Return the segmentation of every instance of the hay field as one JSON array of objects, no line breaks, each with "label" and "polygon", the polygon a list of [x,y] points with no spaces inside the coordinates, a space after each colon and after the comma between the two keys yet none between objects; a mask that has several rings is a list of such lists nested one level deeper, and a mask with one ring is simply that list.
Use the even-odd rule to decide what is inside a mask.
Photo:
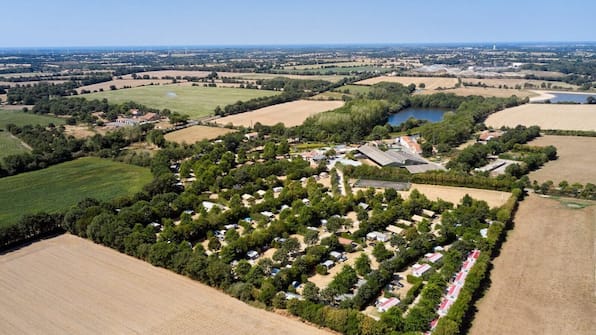
[{"label": "hay field", "polygon": [[[147,75],[151,78],[157,78],[161,79],[165,77],[182,77],[186,76],[193,77],[200,77],[198,78],[206,77],[211,73],[207,71],[203,71],[169,70],[160,70],[158,71],[154,71],[140,72],[136,73],[137,76],[142,77]],[[132,74],[121,77],[124,79],[132,79]]]},{"label": "hay field", "polygon": [[469,96],[474,95],[486,97],[500,97],[505,98],[510,96],[515,95],[522,98],[534,96],[538,94],[528,90],[504,89],[494,88],[487,88],[477,87],[467,86],[469,87],[464,87],[434,91],[425,90],[421,92],[414,94],[432,94],[440,92],[443,93],[450,93],[461,96]]},{"label": "hay field", "polygon": [[83,95],[89,99],[101,99],[106,98],[113,103],[122,103],[128,101],[134,101],[153,108],[162,109],[166,108],[180,113],[187,114],[192,118],[198,118],[212,114],[215,107],[219,105],[223,108],[226,105],[234,103],[240,100],[244,101],[259,97],[271,96],[280,94],[280,92],[264,90],[227,88],[195,86],[187,86],[176,84],[169,85],[148,86],[112,91],[107,91]]},{"label": "hay field", "polygon": [[0,295],[3,299],[0,309],[0,334],[209,334],[213,335],[236,334],[261,334],[265,335],[282,334],[300,335],[305,334],[330,334],[295,320],[249,306],[210,287],[91,242],[68,234],[41,241],[0,256]]},{"label": "hay field", "polygon": [[[596,202],[569,200],[560,201],[543,198],[532,194],[521,203],[514,220],[516,226],[508,235],[499,256],[493,261],[494,267],[490,274],[491,284],[486,294],[475,306],[478,310],[469,333],[473,335],[522,334],[535,335],[554,335],[563,334],[586,335],[596,333],[595,266],[596,262],[595,246],[596,214]],[[590,206],[582,209],[569,208],[564,201],[582,202]]]},{"label": "hay field", "polygon": [[287,127],[292,127],[302,124],[309,116],[338,108],[344,105],[344,101],[323,101],[300,100],[289,102],[262,108],[254,111],[237,114],[228,116],[214,120],[217,123],[221,125],[233,124],[235,126],[253,127],[255,123],[259,122],[264,125],[274,125],[281,122]]},{"label": "hay field", "polygon": [[453,88],[458,82],[458,78],[430,77],[409,77],[387,76],[380,76],[356,82],[356,84],[361,85],[373,85],[382,82],[386,82],[399,83],[405,86],[407,86],[413,83],[418,87],[422,82],[426,85],[425,90],[435,90],[440,87],[443,88]]},{"label": "hay field", "polygon": [[581,130],[596,130],[596,105],[587,105],[540,104],[527,104],[510,108],[493,114],[489,116],[485,122],[487,126],[498,128],[503,126],[514,127],[519,124],[527,126],[537,125],[544,129]]},{"label": "hay field", "polygon": [[18,219],[24,214],[45,211],[51,212],[66,209],[88,196],[100,200],[109,200],[119,196],[131,195],[142,190],[140,189],[153,178],[149,169],[117,162],[111,160],[92,157],[86,157],[75,160],[51,166],[45,169],[24,173],[0,179],[0,224],[10,224]]},{"label": "hay field", "polygon": [[562,136],[544,136],[531,141],[529,145],[543,146],[552,145],[557,148],[558,159],[553,161],[548,162],[540,169],[532,172],[528,175],[531,181],[536,180],[541,183],[550,180],[557,185],[563,180],[567,181],[571,184],[578,182],[583,184],[588,183],[596,184],[596,138],[592,137]]},{"label": "hay field", "polygon": [[431,200],[441,199],[455,204],[459,204],[461,199],[467,194],[475,199],[486,201],[489,207],[498,207],[504,204],[510,198],[510,193],[491,190],[457,187],[433,185],[421,184],[412,184],[409,191],[399,191],[402,197],[403,198],[407,198],[412,190],[416,189],[419,191]]},{"label": "hay field", "polygon": [[497,87],[500,85],[506,85],[510,89],[514,88],[516,85],[520,85],[523,88],[526,83],[534,86],[534,88],[540,88],[543,83],[546,85],[550,84],[552,88],[552,86],[569,89],[578,89],[579,86],[563,82],[557,81],[531,80],[533,79],[500,78],[496,79],[483,78],[481,79],[473,78],[462,78],[462,82],[465,84],[468,83],[472,83],[476,85],[478,83],[484,84],[488,86]]},{"label": "hay field", "polygon": [[165,135],[165,139],[169,141],[175,142],[181,144],[183,143],[192,144],[198,141],[205,140],[205,139],[209,140],[214,139],[220,136],[236,131],[236,130],[224,128],[217,127],[213,127],[197,125],[186,128],[169,133]]},{"label": "hay field", "polygon": [[[76,89],[79,94],[84,90],[92,92],[98,92],[102,89],[105,91],[110,91],[110,86],[114,85],[118,89],[122,89],[125,87],[137,87],[151,85],[151,84],[156,85],[163,85],[172,83],[172,80],[152,79],[116,79],[109,81],[80,87]],[[85,94],[83,97],[87,97]]]}]

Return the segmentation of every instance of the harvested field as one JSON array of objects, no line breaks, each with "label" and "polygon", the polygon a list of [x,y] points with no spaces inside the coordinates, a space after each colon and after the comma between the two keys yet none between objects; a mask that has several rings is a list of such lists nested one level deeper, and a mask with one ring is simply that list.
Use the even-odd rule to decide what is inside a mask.
[{"label": "harvested field", "polygon": [[509,78],[489,79],[481,78],[483,79],[471,78],[462,78],[463,84],[470,83],[477,85],[478,83],[493,87],[505,86],[505,84],[509,89],[513,89],[517,85],[523,88],[525,84],[530,85],[534,88],[540,88],[542,84],[547,85],[551,84],[551,87],[555,87],[569,89],[578,89],[579,86],[563,82],[538,80]]},{"label": "harvested field", "polygon": [[538,104],[526,104],[517,107],[509,108],[493,114],[489,116],[485,122],[487,126],[498,128],[503,126],[510,127],[514,127],[521,124],[526,126],[537,125],[544,129],[581,130],[596,130],[596,105],[588,105]]},{"label": "harvested field", "polygon": [[[535,96],[535,93],[527,90],[508,89],[490,88],[474,87],[468,86],[470,87],[464,87],[442,90],[438,91],[444,93],[452,93],[456,95],[463,96],[469,96],[474,95],[486,97],[509,97],[513,95],[522,98]],[[426,90],[419,93],[420,94],[433,94],[438,92],[436,91],[432,91]]]},{"label": "harvested field", "polygon": [[300,100],[271,106],[263,108],[250,112],[232,115],[221,118],[215,120],[218,124],[225,125],[230,123],[236,126],[252,127],[255,123],[259,122],[264,125],[274,125],[282,121],[286,127],[296,126],[302,124],[309,116],[338,108],[344,105],[344,101],[318,101]]},{"label": "harvested field", "polygon": [[172,83],[172,80],[152,79],[135,79],[115,79],[110,81],[84,86],[77,88],[77,92],[80,94],[82,90],[86,90],[92,92],[100,92],[100,90],[107,91],[111,91],[110,86],[114,86],[118,89],[138,87],[152,85],[163,85]]},{"label": "harvested field", "polygon": [[[161,79],[165,77],[183,77],[187,76],[192,77],[197,77],[201,78],[206,77],[211,73],[207,71],[196,71],[174,70],[161,70],[159,71],[155,71],[139,72],[135,74],[139,77],[148,76],[151,78],[156,78]],[[132,79],[132,74],[123,76],[123,79]]]},{"label": "harvested field", "polygon": [[54,238],[38,242],[0,256],[0,295],[4,299],[0,309],[0,334],[221,334],[328,334],[326,332],[292,319],[249,306],[210,287],[91,242],[71,235],[66,234]]},{"label": "harvested field", "polygon": [[552,145],[557,148],[558,159],[553,161],[547,162],[541,169],[531,172],[529,175],[530,180],[536,180],[541,183],[550,180],[557,185],[563,180],[567,181],[571,184],[578,182],[584,184],[589,182],[596,185],[596,156],[593,151],[596,147],[596,138],[592,137],[562,136],[544,136],[531,141],[529,145],[543,146]]},{"label": "harvested field", "polygon": [[400,191],[402,198],[407,198],[412,190],[415,188],[431,200],[441,199],[456,204],[458,204],[463,197],[467,194],[475,199],[486,201],[491,208],[503,205],[510,198],[510,193],[490,190],[456,187],[434,185],[418,184],[412,184],[410,190],[411,191]]},{"label": "harvested field", "polygon": [[388,82],[399,83],[405,86],[407,86],[413,83],[418,87],[421,83],[425,83],[425,90],[435,90],[440,87],[443,88],[453,88],[458,82],[458,78],[432,77],[409,77],[387,76],[381,76],[372,78],[360,81],[355,84],[362,85],[371,85],[376,84],[382,82]]},{"label": "harvested field", "polygon": [[198,125],[171,132],[165,135],[166,140],[174,142],[181,144],[184,143],[191,144],[205,139],[209,140],[214,139],[220,136],[236,131],[236,130],[224,128],[216,127],[202,126]]},{"label": "harvested field", "polygon": [[[490,275],[491,284],[486,294],[477,304],[478,311],[473,322],[470,334],[474,335],[507,334],[552,335],[564,334],[585,335],[596,333],[596,300],[594,295],[595,283],[595,256],[596,202],[580,201],[590,206],[582,209],[571,208],[562,201],[544,198],[532,194],[521,203],[515,218],[515,228],[510,232],[499,256],[493,261],[494,267]],[[574,199],[569,201],[580,202]]]},{"label": "harvested field", "polygon": [[166,108],[180,113],[187,114],[192,118],[197,118],[212,114],[216,106],[221,106],[222,108],[228,104],[232,104],[240,100],[245,101],[255,98],[278,95],[281,92],[275,91],[248,89],[224,88],[196,86],[184,86],[177,84],[170,85],[150,86],[139,87],[123,90],[107,91],[85,95],[87,99],[99,99],[106,98],[112,103],[121,103],[129,101],[134,101],[153,108],[162,109]]}]

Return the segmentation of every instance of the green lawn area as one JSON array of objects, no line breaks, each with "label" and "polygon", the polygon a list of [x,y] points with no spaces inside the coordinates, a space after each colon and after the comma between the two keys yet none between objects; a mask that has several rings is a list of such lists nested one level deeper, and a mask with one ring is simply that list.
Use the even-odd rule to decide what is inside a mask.
[{"label": "green lawn area", "polygon": [[5,157],[9,155],[18,154],[23,153],[28,151],[28,149],[22,145],[20,141],[12,136],[6,131],[0,131],[0,161]]},{"label": "green lawn area", "polygon": [[271,96],[281,93],[267,90],[194,86],[162,85],[148,86],[87,94],[79,96],[89,99],[100,99],[107,98],[110,103],[120,103],[128,101],[134,101],[150,107],[161,109],[167,108],[180,113],[187,114],[192,118],[196,118],[206,116],[212,114],[216,106],[223,106],[240,101],[244,101],[259,97]]},{"label": "green lawn area", "polygon": [[53,123],[56,125],[60,125],[65,123],[65,119],[50,116],[34,114],[30,112],[26,113],[21,111],[0,110],[0,128],[5,129],[6,125],[10,123],[15,124],[20,127],[29,124],[35,125],[37,124],[44,125],[48,125],[49,123]]},{"label": "green lawn area", "polygon": [[142,189],[145,184],[151,181],[152,176],[149,169],[99,158],[88,157],[52,166],[48,168],[4,178],[0,178],[0,224],[10,224],[20,218],[23,214],[41,211],[51,212],[66,209],[85,198],[90,197],[102,200],[108,200],[116,197],[134,194]]}]

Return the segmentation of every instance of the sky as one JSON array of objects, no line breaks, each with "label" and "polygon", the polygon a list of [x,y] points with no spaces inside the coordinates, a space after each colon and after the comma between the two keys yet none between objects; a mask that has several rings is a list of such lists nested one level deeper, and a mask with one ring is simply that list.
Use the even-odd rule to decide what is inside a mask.
[{"label": "sky", "polygon": [[131,46],[270,45],[319,44],[479,43],[573,41],[596,41],[596,0],[498,0],[426,0],[422,1],[382,0],[317,0],[279,1],[261,0],[158,0],[19,0],[3,2],[0,23],[0,47]]}]

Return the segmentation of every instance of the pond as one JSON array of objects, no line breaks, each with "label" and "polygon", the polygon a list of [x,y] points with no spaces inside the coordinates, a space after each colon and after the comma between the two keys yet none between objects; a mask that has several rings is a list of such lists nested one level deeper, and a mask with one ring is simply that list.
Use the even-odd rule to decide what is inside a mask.
[{"label": "pond", "polygon": [[541,101],[550,100],[551,103],[567,102],[582,103],[586,103],[586,99],[590,96],[596,97],[596,93],[588,94],[590,93],[572,93],[552,92],[548,92],[548,94],[553,95],[553,98],[541,100]]},{"label": "pond", "polygon": [[436,108],[408,108],[397,113],[393,114],[389,117],[388,123],[393,126],[397,126],[404,122],[411,117],[421,120],[426,120],[432,123],[442,121],[443,115],[448,110]]}]

